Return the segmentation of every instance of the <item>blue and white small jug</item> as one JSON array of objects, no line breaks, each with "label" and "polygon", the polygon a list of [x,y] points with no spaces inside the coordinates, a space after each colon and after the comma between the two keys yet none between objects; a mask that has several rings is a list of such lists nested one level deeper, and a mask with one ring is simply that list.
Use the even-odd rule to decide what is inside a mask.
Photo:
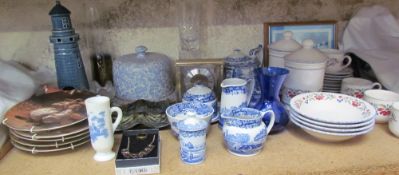
[{"label": "blue and white small jug", "polygon": [[180,152],[181,159],[184,163],[189,164],[198,164],[202,163],[205,159],[206,151],[206,136],[208,123],[202,120],[195,118],[190,117],[177,123],[177,126],[179,130]]},{"label": "blue and white small jug", "polygon": [[[229,113],[222,113],[222,117],[224,121],[223,130],[224,142],[229,152],[235,155],[240,156],[251,156],[255,155],[260,152],[264,145],[267,136],[273,126],[275,118],[273,111],[269,110],[264,112],[254,109],[250,108],[240,108],[227,112]],[[270,123],[267,127],[262,120],[262,118],[266,113],[270,113]]]},{"label": "blue and white small jug", "polygon": [[[254,88],[254,81],[248,81],[244,79],[236,78],[227,78],[229,79],[224,79],[221,84],[222,90],[220,109],[220,114],[225,113],[238,108],[248,107]],[[219,123],[219,127],[223,127],[223,118],[220,118]]]},{"label": "blue and white small jug", "polygon": [[[110,107],[110,101],[109,97],[103,96],[95,96],[89,98],[85,100],[85,104],[88,118],[89,127],[91,142],[92,146],[96,152],[93,158],[97,161],[107,161],[112,159],[115,157],[115,153],[111,150],[114,144],[114,132],[122,119],[122,110],[118,107]],[[117,112],[117,117],[114,123],[112,123],[111,115],[113,112]]]}]

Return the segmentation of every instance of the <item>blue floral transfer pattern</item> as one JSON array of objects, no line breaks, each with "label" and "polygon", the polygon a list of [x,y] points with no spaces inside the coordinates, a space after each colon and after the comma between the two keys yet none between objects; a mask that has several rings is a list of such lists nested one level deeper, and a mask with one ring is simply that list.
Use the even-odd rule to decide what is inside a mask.
[{"label": "blue floral transfer pattern", "polygon": [[180,152],[181,156],[181,160],[186,163],[190,164],[194,164],[201,163],[205,158],[205,149],[197,151],[190,151],[183,149],[181,149]]},{"label": "blue floral transfer pattern", "polygon": [[174,87],[171,74],[172,72],[172,64],[170,60],[152,56],[154,53],[146,53],[146,55],[140,59],[134,59],[135,55],[131,54],[123,56],[115,60],[113,64],[113,78],[117,97],[128,100],[135,100],[142,99],[152,101],[159,101],[160,99],[164,99],[168,96],[173,93]]},{"label": "blue floral transfer pattern", "polygon": [[195,94],[191,94],[187,93],[183,96],[183,100],[185,101],[192,102],[196,102],[194,101],[204,103],[208,102],[213,101],[216,99],[215,95],[213,93],[205,94],[199,94],[201,95]]},{"label": "blue floral transfer pattern", "polygon": [[222,92],[226,94],[232,95],[247,94],[247,87],[245,86],[233,86],[231,87],[226,87],[222,88]]},{"label": "blue floral transfer pattern", "polygon": [[104,111],[99,113],[96,115],[92,114],[88,114],[92,116],[89,117],[90,121],[90,128],[89,126],[90,133],[90,137],[92,142],[95,142],[98,138],[99,137],[104,136],[102,137],[107,138],[109,135],[108,131],[105,125],[105,113]]},{"label": "blue floral transfer pattern", "polygon": [[256,142],[265,140],[267,135],[266,130],[267,129],[263,129],[255,136],[254,141]]}]

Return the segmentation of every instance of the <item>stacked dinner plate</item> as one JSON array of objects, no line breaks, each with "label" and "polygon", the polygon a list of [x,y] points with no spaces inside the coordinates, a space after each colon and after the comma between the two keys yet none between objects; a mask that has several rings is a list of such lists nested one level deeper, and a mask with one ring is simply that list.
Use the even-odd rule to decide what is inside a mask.
[{"label": "stacked dinner plate", "polygon": [[18,104],[9,110],[5,115],[3,122],[9,129],[11,141],[15,148],[35,154],[36,153],[55,152],[74,149],[90,141],[89,131],[84,101],[85,98],[92,96],[93,94],[89,93],[70,91],[62,91],[33,97],[28,100]]},{"label": "stacked dinner plate", "polygon": [[293,123],[309,134],[321,140],[334,142],[347,140],[357,136],[366,134],[374,129],[376,111],[374,107],[365,101],[349,96],[337,93],[317,92],[310,93],[306,93],[298,95],[291,99],[290,104],[290,118]]},{"label": "stacked dinner plate", "polygon": [[332,92],[339,93],[341,87],[342,81],[344,78],[353,77],[353,69],[351,68],[346,68],[342,70],[343,71],[333,73],[327,72],[325,73],[323,87],[323,92]]}]

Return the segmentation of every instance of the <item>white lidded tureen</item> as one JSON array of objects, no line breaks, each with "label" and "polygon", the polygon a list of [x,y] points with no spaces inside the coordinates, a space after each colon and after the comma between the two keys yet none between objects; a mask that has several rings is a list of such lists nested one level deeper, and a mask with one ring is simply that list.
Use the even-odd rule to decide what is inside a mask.
[{"label": "white lidded tureen", "polygon": [[122,56],[116,59],[113,64],[113,78],[117,97],[126,100],[132,100],[132,101],[141,99],[155,102],[167,99],[174,91],[174,85],[172,75],[173,75],[172,62],[167,56],[159,53],[151,52],[147,52],[147,48],[144,46],[138,46],[136,49],[136,53]]},{"label": "white lidded tureen", "polygon": [[269,45],[269,66],[274,67],[285,67],[284,62],[284,57],[289,54],[301,48],[302,47],[300,43],[293,39],[293,33],[290,31],[285,31],[283,34],[283,39],[277,41]]},{"label": "white lidded tureen", "polygon": [[213,108],[214,109],[214,113],[212,115],[211,123],[217,121],[217,100],[215,95],[213,91],[209,88],[203,85],[200,85],[198,84],[193,87],[187,90],[183,96],[182,101],[185,102],[198,102],[203,103]]},{"label": "white lidded tureen", "polygon": [[291,99],[295,96],[302,93],[309,92],[315,92],[322,91],[324,75],[326,66],[327,58],[324,54],[314,47],[313,49],[314,43],[311,39],[307,39],[303,41],[303,48],[296,51],[290,54],[285,57],[285,66],[290,72],[283,86],[282,91],[282,99],[285,104],[289,104]]}]

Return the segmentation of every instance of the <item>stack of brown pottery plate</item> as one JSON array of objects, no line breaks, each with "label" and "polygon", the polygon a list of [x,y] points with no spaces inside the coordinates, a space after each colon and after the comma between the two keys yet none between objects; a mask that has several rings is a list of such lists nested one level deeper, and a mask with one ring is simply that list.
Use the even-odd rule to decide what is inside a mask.
[{"label": "stack of brown pottery plate", "polygon": [[33,154],[37,153],[56,152],[66,150],[72,150],[88,142],[90,138],[88,124],[84,102],[85,99],[94,95],[88,92],[82,92],[73,90],[75,91],[61,91],[53,93],[35,96],[28,100],[18,104],[12,108],[7,112],[3,121],[3,124],[9,128],[11,141],[15,148],[32,153]]},{"label": "stack of brown pottery plate", "polygon": [[330,92],[339,93],[341,87],[342,81],[344,78],[353,77],[353,69],[351,68],[346,68],[341,71],[332,73],[328,72],[325,73],[323,85],[323,92]]}]

